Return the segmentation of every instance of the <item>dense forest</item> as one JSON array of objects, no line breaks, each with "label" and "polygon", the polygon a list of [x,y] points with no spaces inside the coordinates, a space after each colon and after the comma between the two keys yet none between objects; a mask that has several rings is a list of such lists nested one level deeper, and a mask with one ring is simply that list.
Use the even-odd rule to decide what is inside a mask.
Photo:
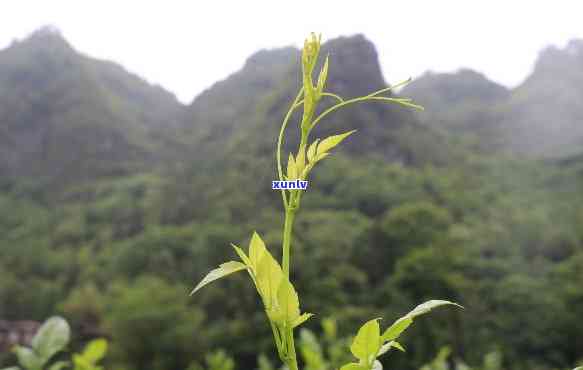
[{"label": "dense forest", "polygon": [[[202,93],[186,106],[159,86],[153,86],[118,65],[79,54],[56,30],[42,29],[0,51],[0,320],[42,320],[59,313],[73,326],[75,349],[93,338],[106,337],[111,344],[105,368],[122,370],[269,369],[276,356],[257,296],[246,277],[235,275],[192,298],[187,294],[207,271],[232,256],[231,242],[246,245],[253,230],[259,231],[275,254],[280,254],[282,213],[279,194],[270,187],[276,173],[273,152],[279,124],[300,84],[299,51],[292,47],[260,51],[249,57],[242,69]],[[500,358],[499,370],[567,369],[583,361],[583,106],[583,41],[574,40],[564,50],[552,46],[542,51],[530,76],[518,88],[504,88],[471,69],[449,74],[426,73],[398,93],[426,107],[421,113],[398,106],[367,104],[353,106],[321,123],[316,138],[356,127],[359,131],[314,174],[297,220],[293,274],[305,308],[319,315],[305,325],[302,341],[319,336],[337,359],[350,352],[344,342],[367,318],[381,317],[390,322],[424,300],[438,298],[460,302],[466,310],[443,310],[429,320],[421,319],[403,340],[408,352],[385,359],[387,368],[420,369],[447,347],[455,359],[481,370],[492,353]],[[374,45],[361,35],[333,39],[324,45],[323,55],[330,53],[329,90],[346,97],[357,96],[385,86]],[[12,353],[1,353],[0,366],[15,363]]]}]

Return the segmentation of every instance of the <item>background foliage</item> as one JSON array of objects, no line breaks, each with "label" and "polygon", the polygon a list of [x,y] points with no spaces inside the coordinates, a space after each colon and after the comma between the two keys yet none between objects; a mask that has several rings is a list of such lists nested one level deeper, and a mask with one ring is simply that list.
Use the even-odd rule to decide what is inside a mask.
[{"label": "background foliage", "polygon": [[[111,339],[105,368],[134,369],[268,369],[274,354],[269,331],[247,277],[236,275],[192,299],[187,296],[194,282],[232,253],[229,243],[248,244],[246,239],[255,226],[276,255],[281,242],[279,194],[269,189],[276,170],[271,155],[278,125],[298,84],[298,51],[292,48],[260,52],[250,57],[242,70],[203,93],[190,106],[182,107],[171,95],[144,82],[114,64],[81,56],[53,31],[42,30],[0,53],[0,318],[44,320],[58,312],[73,324],[74,346],[98,336]],[[476,368],[492,369],[483,356],[498,353],[504,369],[557,369],[570,367],[583,357],[583,136],[580,132],[582,85],[576,83],[583,65],[581,42],[574,42],[566,49],[543,52],[531,77],[512,92],[497,86],[475,72],[423,77],[402,92],[424,104],[427,112],[417,115],[394,106],[360,105],[322,123],[316,138],[356,126],[360,131],[346,142],[345,149],[317,170],[306,194],[305,211],[298,216],[293,275],[305,309],[320,313],[300,336],[306,369],[319,370],[314,358],[322,350],[329,367],[348,359],[347,336],[369,317],[399,318],[419,301],[443,297],[463,304],[467,310],[436,312],[433,321],[421,319],[402,340],[409,353],[385,359],[387,368],[416,369],[432,360],[445,345],[451,349],[450,357]],[[331,40],[322,51],[332,50],[329,90],[349,97],[384,86],[374,46],[361,36]],[[334,317],[334,329],[319,326],[322,317]],[[310,335],[319,336],[327,348],[317,350]],[[545,132],[551,124],[561,128],[550,138]],[[7,365],[15,362],[8,356],[3,356]]]}]

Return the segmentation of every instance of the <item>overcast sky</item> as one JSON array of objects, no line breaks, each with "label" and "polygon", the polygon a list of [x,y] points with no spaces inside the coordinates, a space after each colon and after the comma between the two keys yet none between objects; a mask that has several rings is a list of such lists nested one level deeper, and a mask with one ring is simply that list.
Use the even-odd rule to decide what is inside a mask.
[{"label": "overcast sky", "polygon": [[442,0],[438,1],[229,1],[214,0],[202,1],[72,1],[19,0],[2,2],[0,9],[0,48],[4,48],[14,39],[20,39],[42,25],[51,24],[59,28],[76,49],[91,56],[116,61],[151,82],[159,84],[173,92],[184,102],[189,102],[204,89],[240,68],[248,56],[259,49],[293,45],[299,46],[310,31],[322,32],[324,39],[361,32],[376,44],[386,81],[391,83],[427,71],[454,71],[461,67],[469,67],[485,73],[490,79],[512,87],[521,82],[530,71],[540,49],[551,44],[563,47],[570,38],[583,38],[583,1],[573,0],[538,1],[497,0],[483,1]]}]

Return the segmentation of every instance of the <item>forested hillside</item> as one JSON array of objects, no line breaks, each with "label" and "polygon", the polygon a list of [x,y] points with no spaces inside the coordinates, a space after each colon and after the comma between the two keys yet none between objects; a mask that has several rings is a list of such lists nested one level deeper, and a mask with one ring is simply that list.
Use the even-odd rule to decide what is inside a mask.
[{"label": "forested hillside", "polygon": [[89,180],[102,176],[117,176],[135,172],[147,163],[163,157],[168,150],[169,131],[178,126],[182,107],[171,94],[158,87],[151,86],[114,63],[95,60],[78,53],[55,30],[43,29],[36,32],[27,39],[16,43],[0,53],[0,141],[0,173],[5,177],[35,177],[35,182],[55,186]]},{"label": "forested hillside", "polygon": [[[114,63],[93,59],[74,50],[57,31],[44,29],[0,52],[0,320],[43,320],[57,312],[72,322],[76,344],[103,335],[112,341],[105,368],[134,370],[199,369],[207,353],[222,349],[234,357],[237,370],[258,368],[257,353],[275,359],[274,348],[256,294],[245,276],[234,276],[191,298],[187,294],[207,271],[232,256],[231,242],[246,246],[252,231],[258,230],[275,256],[280,254],[282,217],[279,194],[270,189],[276,173],[273,152],[279,124],[300,84],[299,51],[292,47],[260,51],[250,57],[241,70],[206,90],[186,107],[159,86],[153,86]],[[574,41],[564,50],[552,48],[542,52],[531,76],[518,88],[506,89],[474,71],[424,75],[400,92],[426,107],[420,114],[403,107],[370,103],[351,107],[324,120],[314,136],[321,137],[356,127],[359,131],[314,174],[296,222],[293,273],[305,309],[319,314],[305,326],[320,335],[322,318],[334,318],[340,338],[351,335],[365,319],[382,316],[389,323],[419,302],[433,298],[451,299],[465,306],[465,310],[439,312],[430,320],[421,319],[403,340],[409,352],[386,358],[388,368],[416,369],[433,358],[444,345],[452,347],[453,356],[479,369],[484,355],[495,352],[502,356],[504,370],[565,369],[583,359],[583,136],[580,75],[583,68],[581,41]],[[330,53],[329,90],[349,98],[385,86],[374,45],[361,35],[334,39],[324,45],[323,54]],[[15,363],[11,353],[0,354],[0,366]]]}]

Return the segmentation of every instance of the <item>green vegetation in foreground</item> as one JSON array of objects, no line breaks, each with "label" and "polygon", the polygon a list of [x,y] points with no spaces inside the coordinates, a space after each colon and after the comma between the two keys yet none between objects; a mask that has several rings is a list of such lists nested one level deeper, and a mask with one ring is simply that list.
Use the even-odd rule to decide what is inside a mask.
[{"label": "green vegetation in foreground", "polygon": [[66,348],[69,343],[71,334],[69,325],[62,317],[51,317],[40,328],[32,339],[30,348],[18,345],[14,347],[12,351],[16,354],[20,368],[15,366],[3,369],[1,370],[41,370],[45,369],[50,370],[60,370],[64,369],[83,370],[104,370],[98,364],[103,358],[107,351],[107,341],[104,339],[95,339],[89,342],[81,352],[72,354],[72,361],[63,358],[59,356]]}]

